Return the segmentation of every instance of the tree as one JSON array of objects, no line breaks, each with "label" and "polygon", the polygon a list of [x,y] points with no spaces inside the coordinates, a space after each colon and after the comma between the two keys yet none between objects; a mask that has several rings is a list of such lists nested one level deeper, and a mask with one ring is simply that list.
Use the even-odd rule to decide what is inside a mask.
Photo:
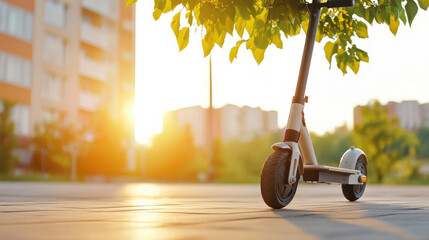
[{"label": "tree", "polygon": [[311,133],[311,137],[313,144],[316,156],[319,164],[328,165],[338,166],[340,160],[345,151],[349,149],[352,144],[352,135],[350,131],[345,124],[344,126],[338,127],[332,133],[328,132],[321,136],[316,135]]},{"label": "tree", "polygon": [[[415,135],[402,129],[397,118],[388,118],[387,108],[383,108],[377,100],[369,105],[362,107],[361,113],[362,121],[355,124],[353,132],[353,141],[355,145],[363,150],[369,160],[368,169],[369,167],[369,179],[381,182],[390,174],[408,169],[397,169],[399,166],[412,168],[411,159],[416,153],[416,147],[418,144],[418,140]],[[401,160],[405,161],[408,164],[401,164]]]},{"label": "tree", "polygon": [[71,153],[67,149],[68,146],[77,139],[77,131],[71,126],[61,126],[56,120],[51,122],[44,122],[35,125],[34,131],[34,135],[32,139],[32,144],[34,148],[32,159],[32,168],[35,170],[46,173],[50,173],[65,174],[69,173],[71,162]]},{"label": "tree", "polygon": [[87,153],[79,157],[78,164],[78,173],[81,175],[97,175],[114,176],[121,175],[125,172],[126,166],[126,151],[124,145],[125,134],[122,130],[122,126],[119,121],[112,116],[106,108],[96,113],[95,118],[94,140],[88,143],[87,149]]},{"label": "tree", "polygon": [[420,158],[425,159],[429,159],[429,128],[425,127],[423,127],[419,129],[417,133],[417,136],[419,140],[420,144],[417,149],[417,156]]},{"label": "tree", "polygon": [[219,144],[217,151],[219,168],[217,170],[217,181],[226,182],[258,182],[259,180],[261,169],[267,156],[273,151],[270,147],[274,142],[281,138],[283,131],[279,131],[270,135],[260,136],[255,136],[252,140],[244,142],[243,141],[235,140],[224,141]]},{"label": "tree", "polygon": [[[161,15],[170,12],[176,12],[171,23],[171,27],[177,39],[180,52],[188,45],[190,31],[193,27],[204,35],[202,42],[205,57],[209,55],[215,44],[222,48],[227,34],[233,36],[234,28],[240,39],[232,49],[229,57],[231,62],[237,57],[237,53],[241,45],[245,43],[246,49],[251,50],[254,57],[258,64],[262,61],[267,47],[273,44],[278,48],[283,48],[282,35],[286,38],[300,34],[301,28],[306,32],[309,20],[308,10],[303,4],[305,0],[154,0],[155,4],[153,16],[156,21]],[[349,67],[354,73],[358,72],[361,61],[369,62],[368,53],[354,45],[354,38],[368,38],[367,25],[375,23],[388,25],[391,32],[396,35],[401,21],[405,24],[411,25],[418,11],[418,5],[426,11],[429,5],[429,0],[381,0],[377,1],[365,0],[356,0],[355,6],[350,8],[322,8],[320,22],[316,40],[320,43],[323,39],[327,39],[324,48],[326,57],[330,64],[334,55],[339,69],[345,74]],[[138,0],[127,0],[127,6],[134,4]]]},{"label": "tree", "polygon": [[9,174],[13,170],[14,164],[17,159],[13,154],[13,150],[17,147],[17,141],[15,133],[15,125],[11,118],[13,108],[15,104],[11,102],[7,101],[2,101],[2,110],[0,113],[0,174]]},{"label": "tree", "polygon": [[173,181],[183,181],[196,180],[197,172],[193,165],[195,161],[195,148],[193,135],[190,126],[181,127],[174,121],[168,121],[164,123],[163,131],[159,134],[155,135],[153,139],[152,146],[147,149],[146,162],[146,176],[151,179],[155,179]]}]

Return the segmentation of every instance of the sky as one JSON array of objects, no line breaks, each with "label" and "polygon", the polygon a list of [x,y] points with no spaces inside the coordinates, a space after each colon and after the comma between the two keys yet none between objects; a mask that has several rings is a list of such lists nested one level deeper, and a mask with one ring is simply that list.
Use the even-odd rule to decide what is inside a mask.
[{"label": "sky", "polygon": [[[362,63],[357,76],[351,70],[345,75],[333,64],[330,70],[323,50],[324,44],[315,44],[306,93],[309,97],[309,101],[305,106],[306,123],[310,131],[322,134],[344,124],[353,127],[353,108],[357,105],[364,105],[375,98],[385,104],[389,101],[418,100],[421,104],[429,101],[429,13],[420,9],[411,27],[401,24],[396,37],[391,33],[387,25],[379,25],[369,26],[369,39],[355,39],[356,45],[369,53],[370,63]],[[136,127],[136,139],[142,143],[148,143],[152,135],[162,131],[162,118],[165,111],[198,105],[207,107],[209,103],[209,58],[204,58],[201,42],[201,31],[191,31],[189,46],[180,52],[170,25],[173,14],[164,14],[157,22],[152,18],[153,1],[139,1],[137,5],[136,24],[136,101],[135,105]],[[227,37],[222,49],[217,46],[212,50],[213,92],[213,105],[218,108],[228,104],[243,106],[259,107],[265,110],[277,110],[279,117],[279,127],[283,128],[286,124],[291,102],[295,89],[305,38],[305,34],[301,34],[283,41],[283,50],[271,45],[266,51],[264,60],[259,66],[255,61],[250,51],[243,45],[238,52],[238,58],[231,64],[229,60],[229,52],[238,38]]]}]

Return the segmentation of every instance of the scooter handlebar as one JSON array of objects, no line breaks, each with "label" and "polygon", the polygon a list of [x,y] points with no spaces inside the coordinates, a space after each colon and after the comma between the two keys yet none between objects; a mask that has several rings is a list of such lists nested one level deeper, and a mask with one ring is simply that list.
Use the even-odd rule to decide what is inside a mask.
[{"label": "scooter handlebar", "polygon": [[321,3],[320,6],[322,7],[332,8],[341,7],[350,7],[354,6],[355,2],[355,0],[330,0],[332,1],[328,1],[324,3]]}]

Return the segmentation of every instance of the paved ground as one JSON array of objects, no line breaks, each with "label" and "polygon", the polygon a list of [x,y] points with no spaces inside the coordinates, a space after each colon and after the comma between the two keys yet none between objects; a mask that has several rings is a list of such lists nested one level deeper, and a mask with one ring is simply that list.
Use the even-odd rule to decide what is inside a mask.
[{"label": "paved ground", "polygon": [[259,193],[259,186],[255,185],[160,184],[67,184],[45,183],[0,183],[0,239],[166,239],[346,239],[429,239],[429,187],[394,186],[368,186],[364,196],[359,202],[351,203],[345,200],[338,185],[312,185],[300,184],[295,200],[284,210],[271,210],[263,202]]}]

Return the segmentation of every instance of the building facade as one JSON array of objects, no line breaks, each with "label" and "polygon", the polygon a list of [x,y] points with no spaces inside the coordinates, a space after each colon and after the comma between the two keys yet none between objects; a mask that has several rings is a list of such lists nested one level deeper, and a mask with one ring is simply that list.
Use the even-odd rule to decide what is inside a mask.
[{"label": "building facade", "polygon": [[173,121],[182,127],[189,125],[194,136],[194,141],[197,146],[207,146],[211,142],[209,138],[211,134],[216,138],[219,138],[225,141],[234,140],[245,141],[249,141],[258,136],[263,136],[278,131],[278,115],[276,111],[265,111],[259,108],[254,108],[246,106],[240,107],[233,105],[226,105],[218,109],[214,109],[213,113],[212,126],[209,123],[209,114],[208,110],[199,106],[184,108],[166,113],[164,118],[164,122],[169,121]]},{"label": "building facade", "polygon": [[[389,118],[396,117],[399,119],[400,124],[402,128],[412,131],[417,131],[421,127],[429,127],[429,103],[421,104],[416,101],[407,101],[397,102],[389,101],[387,104],[382,106],[387,109],[388,116]],[[362,121],[361,110],[362,106],[356,106],[354,109],[354,123],[358,123]]]},{"label": "building facade", "polygon": [[[0,99],[17,102],[13,116],[22,151],[20,157],[22,162],[29,162],[28,146],[35,124],[45,121],[57,121],[61,124],[74,124],[77,128],[89,131],[94,127],[94,114],[101,108],[106,108],[119,118],[129,118],[124,111],[134,101],[135,27],[135,7],[125,7],[125,0],[0,0]],[[130,123],[128,130],[133,137],[133,127]]]}]

